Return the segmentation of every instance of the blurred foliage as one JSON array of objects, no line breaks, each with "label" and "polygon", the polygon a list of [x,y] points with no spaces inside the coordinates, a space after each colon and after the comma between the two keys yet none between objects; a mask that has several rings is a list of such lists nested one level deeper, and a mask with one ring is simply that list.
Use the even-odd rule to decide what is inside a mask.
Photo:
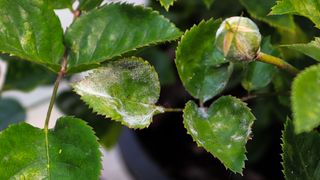
[{"label": "blurred foliage", "polygon": [[49,71],[42,66],[37,64],[22,60],[19,58],[11,56],[5,55],[1,55],[0,58],[8,63],[8,67],[4,84],[3,91],[13,90],[17,90],[27,92],[29,92],[33,90],[40,85],[46,85],[53,84],[53,83],[55,79],[55,75],[53,72]]},{"label": "blurred foliage", "polygon": [[0,111],[1,109],[0,116],[0,131],[8,127],[9,125],[17,123],[25,120],[26,118],[26,111],[19,102],[13,99],[7,98],[0,98]]}]

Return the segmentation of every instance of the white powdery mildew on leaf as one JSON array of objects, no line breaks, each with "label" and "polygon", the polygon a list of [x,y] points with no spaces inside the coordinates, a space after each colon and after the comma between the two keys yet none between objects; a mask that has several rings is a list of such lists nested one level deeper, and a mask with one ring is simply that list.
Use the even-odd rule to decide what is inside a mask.
[{"label": "white powdery mildew on leaf", "polygon": [[111,62],[104,67],[94,70],[83,80],[74,84],[73,86],[75,91],[80,95],[82,100],[86,102],[93,110],[95,112],[118,121],[127,126],[133,128],[143,128],[149,126],[152,120],[153,115],[155,114],[164,112],[164,109],[155,105],[160,93],[160,86],[158,77],[153,67],[152,67],[146,62],[141,59],[131,57],[133,58],[124,59]]},{"label": "white powdery mildew on leaf", "polygon": [[245,152],[246,152],[245,148],[246,142],[250,139],[251,127],[255,118],[250,111],[246,104],[235,98],[230,96],[223,96],[214,102],[208,109],[202,108],[198,108],[194,102],[188,102],[184,110],[184,124],[187,131],[197,143],[200,146],[204,147],[209,152],[219,159],[228,168],[235,172],[241,173],[244,166],[244,162],[246,159]]}]

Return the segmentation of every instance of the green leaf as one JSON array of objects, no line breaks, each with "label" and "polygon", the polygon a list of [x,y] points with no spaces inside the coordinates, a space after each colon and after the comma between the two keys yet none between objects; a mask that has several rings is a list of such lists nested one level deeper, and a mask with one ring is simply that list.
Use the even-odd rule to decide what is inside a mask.
[{"label": "green leaf", "polygon": [[93,111],[117,121],[131,128],[145,128],[151,123],[153,115],[160,112],[163,112],[163,108],[155,105],[159,97],[160,91],[160,85],[157,74],[154,69],[146,62],[141,59],[135,58],[129,58],[115,61],[111,61],[103,67],[93,70],[93,72],[83,80],[74,84],[73,85],[74,90],[81,96],[82,100],[86,102],[93,110]]},{"label": "green leaf", "polygon": [[91,109],[82,101],[81,102],[80,96],[69,90],[58,95],[56,104],[60,111],[67,115],[78,117],[86,121],[88,125],[92,127],[95,133],[99,140],[99,143],[107,149],[113,148],[116,144],[119,137],[121,133],[122,127],[119,123],[93,113]]},{"label": "green leaf", "polygon": [[317,0],[279,0],[276,5],[272,8],[271,14],[275,15],[288,14],[294,14],[307,17],[308,18],[315,23],[317,28],[320,28],[320,2]]},{"label": "green leaf", "polygon": [[170,6],[172,6],[175,0],[159,0],[162,7],[163,6],[166,10],[167,11],[168,11]]},{"label": "green leaf", "polygon": [[308,132],[312,130],[320,125],[320,93],[319,95],[320,89],[320,65],[315,65],[308,68],[298,75],[295,79],[293,83],[292,90],[292,106],[294,118],[295,132],[297,133]]},{"label": "green leaf", "polygon": [[75,0],[49,0],[48,2],[50,6],[54,9],[62,9],[67,8],[72,9],[72,6]]},{"label": "green leaf", "polygon": [[[272,80],[277,70],[274,66],[269,64],[256,61],[249,63],[248,65],[241,83],[244,88],[248,91],[251,91],[260,89],[267,86]],[[270,37],[263,39],[263,41],[261,47],[261,51],[276,56],[280,54],[272,45],[270,41],[271,41]]]},{"label": "green leaf", "polygon": [[5,98],[1,98],[0,101],[0,131],[6,128],[11,124],[17,123],[26,119],[26,112],[24,108],[20,105],[20,103],[13,99]]},{"label": "green leaf", "polygon": [[304,133],[297,136],[294,132],[294,128],[292,123],[289,119],[285,125],[285,129],[282,136],[282,143],[283,141],[282,147],[283,153],[282,155],[284,171],[285,178],[288,180],[314,180],[319,179],[320,175],[320,158],[319,154],[320,150],[320,136],[318,132],[312,131],[314,132]]},{"label": "green leaf", "polygon": [[9,90],[20,90],[25,92],[29,92],[35,88],[39,85],[48,84],[52,82],[54,82],[55,76],[55,74],[47,70],[41,66],[33,63],[27,62],[15,57],[7,57],[5,58],[8,63],[8,67],[7,71],[4,85],[3,89],[4,91]]},{"label": "green leaf", "polygon": [[[71,117],[63,117],[58,120],[54,129],[49,130],[47,140],[46,140],[45,131],[37,128],[25,123],[11,126],[7,129],[0,133],[0,179],[80,179],[98,179],[100,174],[101,166],[101,154],[99,150],[99,144],[97,143],[97,139],[89,126],[79,119]],[[48,150],[46,145],[46,144],[48,144]]]},{"label": "green leaf", "polygon": [[10,54],[21,58],[27,60],[41,64],[57,72],[60,68],[59,64],[64,52],[63,39],[63,32],[58,18],[52,9],[48,6],[47,1],[39,0],[0,0],[0,52]]},{"label": "green leaf", "polygon": [[227,83],[232,72],[232,66],[228,66],[227,62],[221,53],[217,49],[214,44],[215,44],[215,35],[218,28],[221,23],[220,20],[215,21],[212,19],[208,21],[203,21],[198,25],[196,25],[186,32],[183,36],[178,46],[176,53],[176,64],[178,71],[180,77],[185,87],[190,94],[196,98],[200,99],[202,101],[206,101],[210,99],[221,92],[225,87]]},{"label": "green leaf", "polygon": [[207,7],[208,8],[210,8],[214,1],[215,0],[203,0],[203,1]]},{"label": "green leaf", "polygon": [[78,9],[81,10],[88,11],[94,8],[95,8],[101,4],[103,0],[79,0],[79,5]]},{"label": "green leaf", "polygon": [[298,44],[284,45],[284,47],[287,47],[296,51],[298,51],[320,62],[320,38],[315,38],[315,40],[307,44]]},{"label": "green leaf", "polygon": [[184,110],[184,125],[188,132],[197,143],[199,146],[203,147],[214,156],[218,158],[225,166],[234,172],[241,173],[244,166],[244,162],[246,159],[245,153],[246,151],[245,147],[246,143],[250,138],[251,128],[255,118],[245,103],[236,98],[229,96],[223,96],[214,102],[208,109],[202,108],[198,108],[196,104],[192,101],[188,102]]},{"label": "green leaf", "polygon": [[71,27],[68,30],[66,36],[66,43],[70,50],[68,70],[72,72],[80,71],[84,69],[88,69],[98,65],[102,62],[130,51],[149,45],[167,41],[174,40],[180,37],[181,33],[169,20],[158,14],[159,13],[148,8],[144,8],[141,6],[135,6],[127,4],[119,4],[118,3],[105,5],[99,9],[95,9],[83,15],[73,23]]},{"label": "green leaf", "polygon": [[276,0],[240,0],[241,4],[245,7],[250,14],[250,15],[256,19],[260,20],[267,23],[272,26],[278,28],[283,29],[287,31],[291,31],[291,32],[295,30],[296,26],[292,15],[272,16],[268,16],[270,10],[274,4],[275,4]]}]

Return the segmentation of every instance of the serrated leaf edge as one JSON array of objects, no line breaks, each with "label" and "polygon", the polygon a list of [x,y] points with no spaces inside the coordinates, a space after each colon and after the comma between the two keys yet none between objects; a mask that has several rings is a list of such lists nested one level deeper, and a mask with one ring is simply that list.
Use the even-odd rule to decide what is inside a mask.
[{"label": "serrated leaf edge", "polygon": [[[170,24],[171,27],[177,30],[178,35],[172,39],[168,39],[150,42],[150,43],[142,45],[140,45],[134,48],[111,56],[106,58],[102,58],[105,59],[99,62],[95,62],[98,61],[100,60],[97,60],[96,59],[94,63],[83,63],[79,65],[77,65],[73,67],[69,67],[69,64],[66,72],[70,74],[70,69],[73,70],[71,73],[73,72],[77,72],[78,71],[72,69],[80,68],[78,67],[82,66],[91,65],[97,64],[95,65],[99,65],[104,62],[110,60],[114,59],[112,58],[121,57],[126,53],[131,52],[144,47],[156,45],[162,43],[166,43],[173,42],[180,38],[183,33],[180,29],[175,26],[172,22],[157,11],[156,11],[149,7],[145,7],[141,5],[136,5],[131,3],[121,2],[111,2],[113,3],[106,4],[102,6],[97,7],[95,10],[100,10],[105,7],[108,6],[117,5],[121,5],[119,6],[126,5],[134,7],[132,8],[140,9],[144,11],[149,11],[150,13],[151,14],[156,15],[165,21]],[[93,12],[91,11],[87,13],[85,14],[87,15]]]},{"label": "serrated leaf edge", "polygon": [[[296,134],[299,134],[303,132],[309,132],[312,130],[307,130],[306,128],[300,129],[302,128],[298,129],[297,128],[295,124],[297,116],[297,104],[295,100],[297,96],[297,95],[294,90],[295,89],[298,87],[298,83],[304,76],[306,74],[312,71],[314,71],[319,68],[320,68],[320,64],[318,64],[309,67],[305,69],[299,74],[298,75],[294,80],[292,84],[292,91],[291,100],[292,104],[293,120],[294,130]],[[320,126],[320,120],[317,125],[315,126]]]},{"label": "serrated leaf edge", "polygon": [[169,4],[168,5],[162,2],[164,1],[160,0],[159,1],[162,7],[163,7],[167,10],[165,11],[169,11],[170,6],[174,6],[173,5],[176,0],[171,0],[173,1]]}]

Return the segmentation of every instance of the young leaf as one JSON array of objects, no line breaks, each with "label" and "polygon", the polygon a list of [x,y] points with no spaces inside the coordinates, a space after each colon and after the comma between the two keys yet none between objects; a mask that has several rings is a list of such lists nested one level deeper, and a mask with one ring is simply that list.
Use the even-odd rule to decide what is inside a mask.
[{"label": "young leaf", "polygon": [[292,15],[272,16],[268,16],[268,14],[273,5],[275,4],[276,0],[266,0],[268,1],[262,0],[240,0],[241,4],[245,7],[250,14],[254,18],[262,21],[265,22],[274,27],[282,29],[290,32],[295,31],[296,26]]},{"label": "young leaf", "polygon": [[93,111],[117,121],[131,128],[145,128],[151,123],[153,115],[163,111],[162,107],[159,107],[155,105],[159,97],[160,91],[160,86],[157,74],[154,69],[146,62],[141,59],[135,58],[131,58],[108,62],[105,67],[103,67],[96,69],[87,77],[83,80],[74,84],[73,85],[74,90],[81,96],[82,100],[86,102],[93,110]]},{"label": "young leaf", "polygon": [[101,166],[101,154],[99,150],[99,146],[93,132],[89,126],[79,119],[71,117],[63,117],[58,120],[54,129],[49,130],[47,139],[45,136],[45,131],[37,128],[25,123],[11,126],[7,129],[0,133],[0,179],[77,179],[80,177],[84,179],[98,179],[100,174]]},{"label": "young leaf", "polygon": [[71,25],[66,34],[66,44],[70,49],[69,64],[68,66],[69,72],[80,71],[84,69],[87,69],[104,61],[109,60],[114,57],[133,50],[149,45],[167,41],[174,40],[180,37],[181,33],[169,20],[160,15],[156,12],[141,6],[135,6],[127,4],[117,4],[119,3],[105,5],[99,9],[95,9],[83,15]]},{"label": "young leaf", "polygon": [[297,133],[308,132],[312,130],[320,125],[320,93],[319,95],[320,89],[320,65],[312,66],[305,70],[296,77],[293,83],[292,90],[292,105],[294,120],[295,132]]},{"label": "young leaf", "polygon": [[62,9],[67,8],[71,9],[73,4],[75,0],[49,0],[48,2],[50,6],[54,9]]},{"label": "young leaf", "polygon": [[33,63],[27,62],[15,57],[5,57],[5,58],[8,63],[8,67],[6,75],[5,82],[3,88],[4,91],[11,90],[18,90],[28,92],[32,90],[38,86],[38,85],[49,84],[50,82],[54,82],[55,74],[47,70],[43,67],[39,65]]},{"label": "young leaf", "polygon": [[279,0],[276,5],[272,8],[271,14],[275,15],[288,14],[295,14],[307,17],[308,18],[315,23],[317,28],[320,28],[320,2],[316,0],[298,0],[300,1],[294,0]]},{"label": "young leaf", "polygon": [[59,64],[64,52],[63,39],[63,32],[58,18],[53,11],[45,1],[41,0],[0,0],[0,53],[7,53],[19,57],[23,59],[42,64],[55,71],[58,71],[60,66]]},{"label": "young leaf", "polygon": [[214,1],[215,0],[203,0],[203,1],[207,7],[208,8],[210,8]]},{"label": "young leaf", "polygon": [[227,62],[221,53],[216,49],[215,45],[215,35],[218,28],[221,22],[220,20],[215,21],[212,19],[208,21],[203,21],[198,25],[193,27],[183,35],[182,39],[178,46],[176,53],[176,64],[178,71],[180,77],[184,85],[189,93],[196,98],[200,99],[202,101],[206,101],[210,99],[222,91],[225,87],[227,83],[232,72],[232,67],[227,65]]},{"label": "young leaf", "polygon": [[286,45],[283,47],[287,47],[289,48],[300,52],[320,62],[320,38],[315,38],[315,40],[307,44],[296,44]]},{"label": "young leaf", "polygon": [[[267,86],[272,80],[274,76],[274,75],[277,71],[277,69],[272,65],[260,62],[255,61],[248,64],[247,68],[241,83],[244,88],[248,91],[258,90],[259,89]],[[272,46],[270,41],[271,41],[270,37],[264,39],[261,46],[262,52],[264,52],[273,55],[279,55],[280,53]]]},{"label": "young leaf", "polygon": [[223,96],[214,102],[208,109],[202,108],[198,108],[196,104],[192,101],[188,102],[184,110],[184,125],[188,132],[197,143],[199,146],[203,147],[214,156],[218,158],[225,166],[234,172],[241,173],[244,166],[244,162],[246,159],[245,153],[246,151],[245,147],[246,143],[250,138],[251,128],[255,118],[246,104],[235,98],[230,96]]},{"label": "young leaf", "polygon": [[0,131],[6,128],[11,124],[17,123],[26,119],[26,112],[24,108],[20,105],[20,103],[13,99],[5,98],[1,98],[0,101]]},{"label": "young leaf", "polygon": [[159,0],[162,7],[163,6],[166,10],[167,11],[168,11],[170,6],[172,6],[175,0]]},{"label": "young leaf", "polygon": [[95,8],[101,4],[103,0],[79,0],[79,10],[89,11],[90,10],[94,8]]},{"label": "young leaf", "polygon": [[294,132],[294,128],[292,123],[289,119],[285,125],[285,129],[282,136],[282,143],[283,141],[282,148],[283,153],[282,155],[283,163],[285,179],[292,180],[302,180],[300,179],[309,180],[314,180],[319,179],[320,175],[320,158],[319,154],[320,150],[320,136],[318,132],[314,132],[304,133],[297,136]]}]

